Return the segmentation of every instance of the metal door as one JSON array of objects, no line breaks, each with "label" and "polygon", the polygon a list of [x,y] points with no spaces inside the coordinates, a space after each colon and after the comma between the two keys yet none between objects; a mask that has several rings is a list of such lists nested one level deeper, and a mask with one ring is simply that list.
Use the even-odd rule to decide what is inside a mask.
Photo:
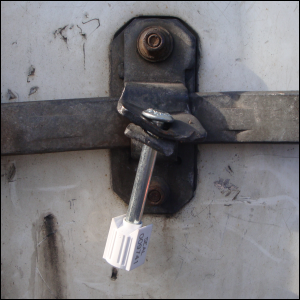
[{"label": "metal door", "polygon": [[[153,230],[145,264],[131,272],[113,269],[102,258],[111,218],[125,213],[127,208],[123,201],[111,191],[109,150],[97,150],[1,157],[1,298],[299,298],[299,144],[204,144],[198,146],[198,183],[194,198],[179,212],[172,216],[144,215],[143,224],[153,224]],[[108,96],[109,82],[109,45],[114,34],[122,25],[135,16],[173,16],[182,19],[199,34],[201,42],[201,64],[199,72],[200,92],[237,91],[274,91],[299,90],[299,2],[192,2],[150,2],[130,1],[100,2],[24,2],[2,1],[1,6],[1,103]],[[49,235],[56,236],[49,244]]]}]

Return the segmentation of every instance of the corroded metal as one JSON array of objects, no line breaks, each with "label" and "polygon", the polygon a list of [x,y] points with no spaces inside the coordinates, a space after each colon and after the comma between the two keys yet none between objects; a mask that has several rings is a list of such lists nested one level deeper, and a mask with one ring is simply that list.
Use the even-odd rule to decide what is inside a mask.
[{"label": "corroded metal", "polygon": [[152,180],[150,186],[148,190],[147,203],[152,206],[158,206],[163,204],[169,196],[170,192],[169,186],[167,184],[163,178],[156,176],[152,178]]},{"label": "corroded metal", "polygon": [[173,48],[173,40],[172,36],[169,31],[164,28],[160,26],[152,26],[148,27],[141,32],[137,40],[137,48],[140,55],[146,60],[152,62],[158,62],[163,61],[169,57],[172,52]]}]

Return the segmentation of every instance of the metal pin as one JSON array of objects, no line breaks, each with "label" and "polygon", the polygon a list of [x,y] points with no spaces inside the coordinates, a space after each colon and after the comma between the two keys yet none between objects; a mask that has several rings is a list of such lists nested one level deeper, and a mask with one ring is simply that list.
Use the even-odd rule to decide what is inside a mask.
[{"label": "metal pin", "polygon": [[[157,155],[157,151],[153,149],[146,145],[143,145],[136,175],[128,209],[125,220],[130,223],[136,224],[140,224],[142,219],[143,213],[148,191],[150,185],[152,174],[154,167]],[[150,108],[142,112],[142,115],[147,118],[154,122],[157,126],[161,127],[165,123],[169,123],[173,122],[172,116],[168,113]]]}]

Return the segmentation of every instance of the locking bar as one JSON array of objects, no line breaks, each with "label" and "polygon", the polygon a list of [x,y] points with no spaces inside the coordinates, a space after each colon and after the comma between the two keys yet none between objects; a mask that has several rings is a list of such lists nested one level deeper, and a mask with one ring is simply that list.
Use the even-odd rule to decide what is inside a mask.
[{"label": "locking bar", "polygon": [[118,98],[104,98],[94,98],[44,101],[27,102],[5,103],[1,104],[1,155],[11,155],[41,153],[81,150],[123,147],[130,147],[130,141],[124,134],[124,130],[130,122],[118,114],[117,109]]},{"label": "locking bar", "polygon": [[264,143],[268,142],[277,143],[299,143],[299,91],[278,91],[274,92],[270,91],[265,92],[261,92],[231,92],[209,93],[197,93],[190,95],[192,106],[192,112],[201,122],[203,126],[207,131],[207,135],[206,142],[222,143],[226,142],[237,143]]},{"label": "locking bar", "polygon": [[[94,98],[6,103],[1,103],[1,155],[12,155],[42,153],[82,150],[126,147],[130,147],[130,140],[123,134],[130,121],[118,114],[117,109],[118,98],[102,97],[104,98]],[[206,139],[203,143],[253,143],[257,142],[288,143],[299,143],[299,91],[269,92],[243,92],[193,93],[189,95],[191,102],[191,111],[194,116],[201,121],[208,134]]]}]

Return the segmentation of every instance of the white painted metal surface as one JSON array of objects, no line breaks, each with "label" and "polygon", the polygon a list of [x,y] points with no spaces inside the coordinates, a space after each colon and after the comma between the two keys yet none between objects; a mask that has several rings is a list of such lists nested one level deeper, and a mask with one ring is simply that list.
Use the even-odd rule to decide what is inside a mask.
[{"label": "white painted metal surface", "polygon": [[[111,191],[109,157],[108,149],[50,154],[1,157],[1,298],[52,298],[56,297],[79,298],[299,298],[299,145],[256,145],[199,145],[199,181],[194,199],[172,218],[145,215],[143,224],[154,224],[146,263],[130,273],[120,269],[116,275],[102,257],[111,218],[126,213],[126,205]],[[111,37],[123,24],[136,15],[163,15],[179,17],[192,26],[200,35],[202,51],[200,91],[269,90],[299,90],[299,6],[298,2],[121,2],[5,2],[1,3],[1,102],[107,96],[109,73],[108,50]],[[54,217],[60,262],[61,273],[59,282],[48,274],[46,258],[48,244],[45,236],[44,217],[51,213]],[[7,89],[18,95],[16,99],[8,100]],[[35,75],[28,76],[30,66],[35,67]],[[28,95],[32,87],[39,87],[35,93]],[[99,18],[100,28],[97,20],[82,24],[94,18]],[[15,174],[11,173],[13,163],[16,168]]]}]

